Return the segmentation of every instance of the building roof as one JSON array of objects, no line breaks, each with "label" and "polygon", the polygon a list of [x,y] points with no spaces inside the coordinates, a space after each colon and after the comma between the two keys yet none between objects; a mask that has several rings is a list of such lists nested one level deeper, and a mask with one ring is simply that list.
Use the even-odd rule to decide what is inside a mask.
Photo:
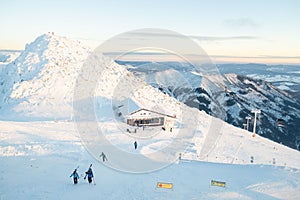
[{"label": "building roof", "polygon": [[173,116],[162,113],[155,111],[150,110],[148,109],[143,108],[139,109],[127,115],[128,116],[132,115],[143,110],[146,111],[154,113],[159,115],[166,116],[172,118],[176,118],[176,116]]}]

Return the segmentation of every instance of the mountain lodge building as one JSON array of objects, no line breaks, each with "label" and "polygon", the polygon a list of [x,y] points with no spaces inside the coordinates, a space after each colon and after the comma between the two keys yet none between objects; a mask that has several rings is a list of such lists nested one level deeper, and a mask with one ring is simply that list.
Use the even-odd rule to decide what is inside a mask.
[{"label": "mountain lodge building", "polygon": [[174,126],[174,120],[176,117],[177,116],[173,116],[162,113],[157,112],[146,109],[140,109],[127,115],[126,120],[127,120],[127,124],[133,126],[157,126],[170,127],[170,128]]}]

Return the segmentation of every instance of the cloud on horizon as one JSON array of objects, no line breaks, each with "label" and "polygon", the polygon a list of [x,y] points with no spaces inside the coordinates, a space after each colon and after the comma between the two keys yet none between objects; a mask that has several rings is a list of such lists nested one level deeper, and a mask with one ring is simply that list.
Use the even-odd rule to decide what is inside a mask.
[{"label": "cloud on horizon", "polygon": [[219,36],[221,37],[216,36],[218,37],[210,36],[194,36],[191,35],[187,37],[192,37],[190,38],[196,39],[200,41],[219,41],[236,40],[250,40],[259,39],[259,37],[253,36],[231,36],[223,37]]},{"label": "cloud on horizon", "polygon": [[[207,55],[212,58],[238,59],[300,59],[300,56],[285,56],[267,55],[249,56],[240,56],[222,55]],[[175,55],[170,53],[164,52],[131,52],[126,55],[130,57],[139,56],[170,56]],[[118,55],[121,53],[113,52],[106,52],[105,55]],[[190,56],[194,56],[195,55],[189,54]]]},{"label": "cloud on horizon", "polygon": [[[172,34],[168,34],[157,32],[135,32],[129,34],[129,39],[134,35],[141,38],[146,37],[144,38],[151,37],[168,37],[172,38],[172,37],[176,38],[187,37],[201,41],[219,41],[236,40],[248,40],[259,39],[259,37],[255,36],[248,35],[232,36],[208,36],[190,35],[186,35]],[[126,39],[125,37],[124,39]]]},{"label": "cloud on horizon", "polygon": [[228,27],[231,28],[258,28],[259,26],[255,21],[249,18],[238,18],[234,19],[227,19],[223,21],[223,24]]}]

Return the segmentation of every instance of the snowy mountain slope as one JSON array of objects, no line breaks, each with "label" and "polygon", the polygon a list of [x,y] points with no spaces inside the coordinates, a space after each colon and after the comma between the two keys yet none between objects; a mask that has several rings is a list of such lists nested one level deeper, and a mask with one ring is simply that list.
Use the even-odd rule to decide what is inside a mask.
[{"label": "snowy mountain slope", "polygon": [[0,50],[0,72],[1,74],[2,69],[8,64],[14,61],[16,57],[17,58],[20,55],[21,51],[22,50]]},{"label": "snowy mountain slope", "polygon": [[73,41],[63,37],[46,34],[39,37],[33,42],[27,45],[24,51],[11,63],[4,67],[0,75],[1,84],[0,103],[1,117],[7,119],[13,117],[14,120],[18,115],[21,118],[39,119],[44,118],[52,119],[57,118],[71,118],[65,114],[72,112],[72,99],[74,83],[82,63],[90,52],[90,48],[84,47],[79,41]]},{"label": "snowy mountain slope", "polygon": [[[206,143],[210,143],[207,139],[212,127],[216,126],[219,122],[212,117],[195,109],[190,108],[172,98],[168,95],[162,93],[158,90],[151,87],[141,80],[136,78],[123,67],[119,65],[113,64],[113,66],[106,66],[103,73],[96,94],[109,98],[113,98],[113,107],[117,108],[121,106],[127,106],[123,104],[129,98],[142,108],[147,108],[170,114],[175,114],[179,120],[178,123],[183,123],[183,127],[189,125],[185,128],[176,127],[174,130],[175,138],[172,136],[160,137],[160,134],[164,134],[164,131],[153,130],[159,134],[142,144],[147,146],[140,151],[147,156],[154,150],[158,150],[163,146],[167,146],[171,140],[180,140],[184,139],[186,134],[192,131],[197,134],[187,143],[190,143],[190,150],[195,152],[191,155],[190,153],[184,154],[189,158],[200,160],[204,160],[213,157],[212,162],[235,163],[242,164],[248,163],[251,156],[255,157],[257,162],[263,164],[271,164],[274,158],[281,166],[290,166],[297,167],[300,160],[295,160],[295,156],[299,155],[297,151],[290,151],[286,154],[278,155],[282,148],[286,148],[268,140],[261,139],[258,141],[253,138],[251,134],[238,128],[229,126],[220,121],[220,125],[223,129],[231,131],[225,131],[225,135],[221,134],[217,135],[218,139],[212,137],[212,143],[208,150],[203,149]],[[131,129],[131,126],[122,125],[123,121],[111,112],[111,116],[103,119],[110,122],[116,119],[119,123],[113,122],[109,129],[105,127],[107,137],[110,142],[118,146],[119,144],[121,149],[133,140],[132,135],[120,134],[127,129]],[[108,101],[106,105],[103,101],[98,101],[96,108],[100,120],[112,104]],[[212,77],[210,80],[220,86],[229,80],[226,79],[214,80]],[[178,147],[176,150],[167,153],[175,155],[181,152]],[[266,150],[269,154],[261,157],[260,152]],[[188,115],[182,115],[182,111],[189,113]],[[263,147],[256,143],[264,143]],[[219,145],[219,149],[212,148]],[[129,113],[120,113],[124,116]],[[195,121],[194,119],[200,119],[199,122]],[[217,140],[222,141],[220,145]],[[124,151],[131,151],[125,148]],[[291,161],[285,161],[286,158]],[[141,134],[140,130],[137,135]],[[110,84],[107,84],[108,79]],[[149,132],[150,136],[153,133]],[[247,144],[246,147],[241,147]],[[215,79],[221,77],[214,77]],[[113,126],[116,126],[111,130]]]},{"label": "snowy mountain slope", "polygon": [[[298,198],[300,161],[299,152],[259,136],[253,137],[251,133],[232,126],[194,108],[189,107],[167,94],[162,93],[159,88],[152,87],[122,66],[101,55],[93,55],[99,65],[94,65],[81,75],[80,65],[89,53],[89,49],[72,40],[57,36],[43,35],[27,47],[17,60],[15,65],[9,64],[1,75],[4,81],[1,88],[1,119],[22,120],[26,122],[0,121],[0,158],[2,165],[0,165],[0,195],[1,199],[67,199],[74,198],[135,199],[207,199],[222,198],[251,199]],[[92,157],[83,146],[84,137],[73,122],[60,120],[70,119],[72,113],[70,101],[74,100],[75,108],[78,103],[85,110],[87,96],[83,95],[72,100],[75,81],[88,79],[87,84],[79,85],[77,89],[87,90],[88,86],[97,84],[93,95],[98,124],[108,141],[123,151],[140,155],[154,162],[159,162],[165,158],[177,158],[181,152],[183,161],[152,173],[138,174],[121,173],[97,162],[98,156]],[[129,110],[123,109],[127,102],[133,102],[140,107],[176,115],[176,122],[172,133],[161,129],[139,128],[136,135],[125,133],[127,129],[133,129],[122,120]],[[90,163],[93,164],[97,186],[87,184],[80,178],[80,185],[73,186],[68,176],[77,165],[82,174]],[[113,166],[124,158],[105,149],[108,159],[106,165]],[[173,190],[161,190],[155,187],[158,181],[175,183]],[[227,182],[227,188],[217,188],[209,186],[211,179],[215,179]],[[133,152],[132,142],[138,137],[139,149]],[[217,162],[226,164],[215,164],[195,161]],[[145,139],[140,138],[149,134],[152,136]],[[151,156],[152,152],[158,152],[157,156]],[[105,147],[98,143],[100,150]],[[166,151],[162,151],[167,146],[171,147]],[[186,145],[183,151],[180,144]],[[63,63],[66,59],[71,62]],[[55,120],[46,122],[45,119]],[[22,174],[21,179],[18,174]]]},{"label": "snowy mountain slope", "polygon": [[[257,165],[255,156],[254,164],[240,165],[218,164],[185,160],[173,164],[165,168],[151,173],[139,174],[133,174],[123,173],[113,170],[98,162],[88,153],[82,145],[72,122],[46,122],[10,122],[0,122],[0,173],[0,196],[2,200],[11,199],[91,199],[95,198],[99,199],[217,199],[299,199],[300,171],[287,167],[277,167],[278,162],[273,166]],[[81,177],[78,185],[74,186],[69,176],[75,168],[79,166],[78,172],[82,176],[92,162],[96,185],[90,185]],[[161,189],[156,187],[157,182],[173,183],[173,190]],[[214,187],[209,185],[211,180],[226,181],[226,188]],[[277,149],[282,153],[289,153],[289,148]],[[108,162],[114,155],[107,154]],[[259,151],[260,155],[264,155],[268,151]],[[233,126],[231,130],[225,129],[230,132],[235,129]],[[260,142],[261,137],[255,139]]]},{"label": "snowy mountain slope", "polygon": [[[89,49],[82,46],[79,42],[70,40],[61,36],[42,35],[29,45],[27,45],[25,51],[16,59],[14,63],[8,65],[5,71],[1,74],[3,78],[2,97],[3,101],[1,105],[2,109],[1,118],[6,119],[50,119],[70,119],[73,114],[72,107],[73,93],[75,85],[75,80],[85,79],[89,80],[89,84],[96,84],[96,88],[93,94],[95,99],[95,112],[100,123],[106,123],[114,121],[121,132],[126,132],[126,125],[123,120],[130,110],[117,116],[116,113],[120,113],[116,108],[123,106],[125,101],[129,100],[133,102],[141,108],[145,108],[176,116],[176,128],[174,130],[175,139],[185,141],[181,144],[190,144],[190,148],[197,152],[193,155],[203,160],[203,156],[207,156],[216,144],[216,137],[222,138],[222,131],[218,130],[212,131],[216,122],[219,128],[228,127],[214,118],[196,109],[193,109],[180,102],[168,94],[164,94],[158,89],[147,84],[144,80],[137,77],[123,66],[115,63],[101,54],[97,55],[97,66],[87,62],[87,65],[92,67],[84,73],[77,77],[82,63],[89,53]],[[214,77],[209,78],[215,83],[213,88],[211,81],[201,82],[208,85],[211,90],[215,87],[225,87],[223,83],[236,81],[236,77],[233,76],[229,79]],[[163,142],[167,144],[170,140],[174,140],[174,137],[168,138],[160,138],[158,134],[158,138],[152,138],[148,145],[152,145],[151,149],[156,149],[155,143]],[[235,140],[229,147],[225,146],[220,151],[227,151],[226,148],[231,148],[235,151],[239,150],[240,142]],[[274,150],[268,150],[270,155],[259,162],[264,164],[269,163],[270,156],[273,158]],[[183,148],[176,148],[170,149],[169,155],[176,156]],[[236,128],[231,131],[240,135],[239,138],[244,138],[245,133],[240,129]],[[81,107],[85,108],[84,95],[74,100],[75,105],[83,99]],[[244,154],[250,156],[252,149],[246,148]],[[149,154],[149,146],[142,151],[146,154]],[[227,158],[219,161],[221,162],[230,163]],[[208,96],[212,96],[213,92],[207,89]],[[194,133],[199,142],[196,144],[194,140]],[[88,85],[83,85],[82,89],[86,90]],[[288,162],[280,161],[282,166]],[[4,76],[8,74],[12,75],[10,77]],[[249,158],[243,157],[242,159],[246,160]],[[295,166],[292,163],[288,166]],[[253,138],[245,137],[250,140]],[[196,77],[197,73],[192,75]],[[111,130],[106,132],[110,134]],[[161,129],[159,133],[163,133]],[[237,137],[232,135],[233,138]]]},{"label": "snowy mountain slope", "polygon": [[[191,107],[195,107],[238,127],[242,127],[246,121],[245,117],[250,115],[253,119],[252,109],[261,109],[263,113],[259,116],[258,127],[258,133],[277,142],[281,142],[286,145],[299,150],[300,141],[298,136],[300,119],[300,102],[288,93],[277,88],[268,82],[239,75],[231,74],[209,76],[203,77],[195,72],[192,66],[182,64],[182,63],[150,63],[145,62],[139,63],[135,63],[129,62],[129,64],[134,64],[134,67],[128,67],[129,70],[163,92],[172,96]],[[286,122],[284,128],[277,127],[276,122],[277,119],[282,119]],[[253,129],[251,120],[249,130]],[[127,62],[119,62],[125,64]]]},{"label": "snowy mountain slope", "polygon": [[282,90],[295,93],[299,99],[300,85],[300,80],[299,75],[300,65],[270,65],[250,63],[248,64],[218,64],[217,66],[220,71],[220,73],[225,74],[230,74],[234,73],[235,74],[247,76],[253,78],[260,79],[271,83]]},{"label": "snowy mountain slope", "polygon": [[[293,98],[285,92],[264,81],[250,78],[233,74],[226,74],[222,81],[221,87],[223,87],[225,92],[219,98],[216,98],[225,108],[227,114],[226,121],[236,126],[242,127],[242,124],[246,122],[245,117],[248,116],[254,117],[250,110],[256,109],[260,109],[262,113],[259,116],[257,132],[261,135],[299,150],[299,140],[298,136],[300,119],[299,117],[300,111],[300,102]],[[285,128],[277,127],[276,122],[277,119],[283,119],[285,122]],[[220,78],[215,79],[213,76],[209,78],[216,84]],[[252,122],[249,129],[252,130]]]},{"label": "snowy mountain slope", "polygon": [[15,58],[16,58],[20,55],[21,51],[22,50],[0,50],[0,64],[1,66],[9,63],[15,60]]}]

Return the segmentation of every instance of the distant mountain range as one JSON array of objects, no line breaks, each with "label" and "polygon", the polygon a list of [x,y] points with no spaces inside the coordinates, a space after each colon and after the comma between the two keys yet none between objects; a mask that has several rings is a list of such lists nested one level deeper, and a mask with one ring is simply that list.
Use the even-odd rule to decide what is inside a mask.
[{"label": "distant mountain range", "polygon": [[255,64],[218,64],[217,66],[220,72],[220,73],[224,74],[233,73],[241,75],[245,75],[245,76],[263,80],[271,83],[278,88],[287,92],[300,101],[300,65],[277,65]]},{"label": "distant mountain range", "polygon": [[[204,78],[194,73],[193,68],[187,64],[171,62],[156,63],[150,62],[128,62],[118,61],[119,64],[127,65],[129,71],[130,71],[161,91],[174,97],[189,106],[203,110],[207,113],[222,119],[231,124],[238,127],[243,128],[247,117],[251,115],[252,119],[249,124],[249,131],[253,130],[253,109],[260,109],[261,113],[258,118],[257,129],[257,133],[265,137],[299,150],[300,146],[300,139],[299,135],[300,129],[300,102],[298,98],[300,81],[298,77],[300,68],[296,66],[283,66],[279,65],[273,66],[258,64],[226,64],[217,66],[221,74]],[[276,120],[284,121],[284,127],[276,125]]]}]

